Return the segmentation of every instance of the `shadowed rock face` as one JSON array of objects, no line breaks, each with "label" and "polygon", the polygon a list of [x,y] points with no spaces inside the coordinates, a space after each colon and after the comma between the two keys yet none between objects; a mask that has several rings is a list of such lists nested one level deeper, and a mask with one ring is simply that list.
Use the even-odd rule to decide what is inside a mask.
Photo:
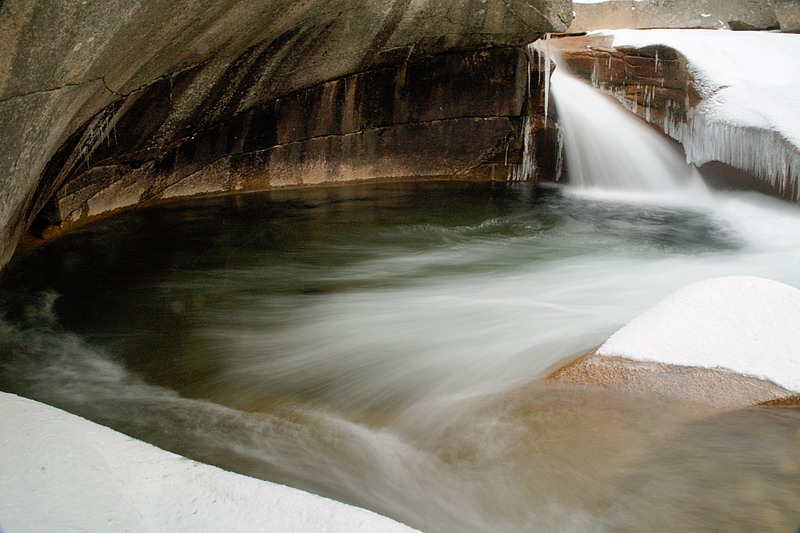
[{"label": "shadowed rock face", "polygon": [[50,163],[41,182],[58,189],[37,222],[68,228],[114,210],[131,205],[182,196],[367,179],[449,176],[468,178],[506,178],[506,163],[515,163],[519,152],[520,115],[527,110],[527,58],[520,48],[497,48],[489,50],[445,53],[438,56],[375,68],[314,86],[240,110],[233,104],[226,110],[224,93],[239,69],[233,68],[210,92],[217,93],[188,117],[175,117],[172,110],[186,99],[195,74],[190,71],[155,83],[111,104],[99,115],[90,120]]},{"label": "shadowed rock face", "polygon": [[[0,151],[0,265],[5,263],[21,234],[46,205],[43,221],[75,220],[129,205],[177,195],[337,180],[444,174],[454,169],[464,172],[498,158],[491,154],[516,135],[511,117],[520,115],[526,95],[517,69],[522,52],[508,49],[532,41],[545,31],[564,31],[571,19],[570,0],[453,0],[442,2],[419,0],[326,0],[251,2],[224,0],[212,2],[194,0],[100,1],[7,0],[0,5],[0,124],[4,136]],[[460,91],[476,91],[475,99],[452,99]],[[490,98],[507,98],[507,102],[471,107]],[[431,170],[423,162],[445,159]],[[374,172],[390,162],[390,171]],[[331,154],[323,170],[319,161]]]}]

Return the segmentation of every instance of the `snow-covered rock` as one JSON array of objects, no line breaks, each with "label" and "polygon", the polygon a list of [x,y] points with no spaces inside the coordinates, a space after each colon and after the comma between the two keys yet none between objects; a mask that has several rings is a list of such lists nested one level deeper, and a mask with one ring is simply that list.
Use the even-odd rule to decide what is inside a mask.
[{"label": "snow-covered rock", "polygon": [[706,30],[621,30],[599,34],[613,36],[613,47],[643,47],[663,45],[673,49],[685,57],[694,87],[703,99],[691,110],[688,120],[676,119],[663,125],[667,133],[685,146],[687,160],[699,165],[712,161],[719,161],[752,173],[768,181],[782,191],[794,188],[794,200],[800,199],[796,184],[800,171],[800,69],[800,35],[762,32],[733,32]]},{"label": "snow-covered rock", "polygon": [[796,90],[800,83],[800,35],[786,33],[672,29],[648,30],[607,30],[592,32],[585,36],[550,40],[551,44],[574,74],[589,81],[598,89],[613,96],[629,110],[657,126],[684,146],[687,161],[701,166],[707,163],[720,162],[759,178],[769,185],[766,189],[788,199],[800,202],[800,91]]},{"label": "snow-covered rock", "polygon": [[246,477],[180,457],[55,408],[10,394],[0,393],[0,530],[9,533],[57,531],[114,532],[185,532],[208,531],[243,532],[271,531],[279,532],[408,532],[412,529],[377,514],[287,487]]},{"label": "snow-covered rock", "polygon": [[695,283],[673,294],[633,320],[609,338],[596,352],[600,355],[667,364],[725,370],[770,381],[792,391],[800,391],[800,310],[800,290],[778,282],[756,277],[721,277]]}]

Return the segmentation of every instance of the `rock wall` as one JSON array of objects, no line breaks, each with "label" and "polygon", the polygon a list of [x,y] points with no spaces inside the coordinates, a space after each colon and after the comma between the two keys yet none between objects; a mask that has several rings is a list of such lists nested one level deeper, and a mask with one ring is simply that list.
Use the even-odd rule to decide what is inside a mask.
[{"label": "rock wall", "polygon": [[608,0],[603,2],[593,3],[574,3],[575,19],[569,30],[572,34],[602,29],[643,28],[694,28],[748,30],[779,29],[786,31],[798,31],[797,21],[800,16],[800,3],[795,0]]},{"label": "rock wall", "polygon": [[788,32],[800,32],[800,0],[773,0],[774,4],[775,4],[776,14],[781,30]]},{"label": "rock wall", "polygon": [[[378,3],[370,0],[278,0],[269,2],[174,0],[7,0],[0,5],[0,132],[0,265],[5,264],[21,236],[45,206],[42,224],[73,220],[168,196],[232,189],[317,182],[354,176],[362,179],[404,175],[433,175],[480,166],[500,139],[508,140],[514,126],[507,116],[519,115],[524,97],[516,71],[488,68],[493,59],[518,63],[520,52],[507,49],[532,41],[545,31],[565,31],[571,19],[570,0],[397,0]],[[470,108],[479,98],[512,98],[499,109],[492,105]],[[459,89],[479,91],[472,101],[462,97],[450,105]]]},{"label": "rock wall", "polygon": [[596,87],[615,96],[623,105],[649,122],[662,126],[671,120],[685,120],[688,111],[700,101],[700,96],[694,87],[687,66],[686,58],[667,46],[653,46],[640,48],[624,47],[616,48],[612,45],[613,37],[602,35],[591,35],[550,40],[550,46],[559,55],[573,74],[590,82]]},{"label": "rock wall", "polygon": [[34,230],[55,225],[62,231],[123,207],[183,196],[357,180],[444,177],[506,179],[507,167],[519,160],[521,120],[527,106],[527,58],[521,48],[495,48],[487,50],[449,53],[365,71],[310,87],[239,111],[221,112],[213,122],[204,111],[180,123],[171,116],[171,109],[188,98],[194,73],[186,72],[151,85],[117,101],[91,120],[62,152],[63,156],[52,159],[42,182],[58,189],[44,208]]}]

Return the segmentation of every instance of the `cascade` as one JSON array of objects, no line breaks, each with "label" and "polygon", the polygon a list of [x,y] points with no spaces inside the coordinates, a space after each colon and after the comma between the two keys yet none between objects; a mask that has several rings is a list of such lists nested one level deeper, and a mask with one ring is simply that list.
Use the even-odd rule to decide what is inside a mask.
[{"label": "cascade", "polygon": [[[551,48],[549,39],[545,38],[529,46],[538,53],[545,90],[545,117],[548,112],[552,97],[558,117],[559,158],[563,152],[569,173],[569,181],[574,187],[646,192],[658,192],[690,190],[695,192],[705,190],[696,168],[686,163],[682,154],[664,138],[614,100],[571,74],[565,64]],[[511,179],[528,179],[534,176],[536,170],[534,144],[530,138],[530,123],[526,121],[524,127],[525,135],[523,163],[509,173]],[[556,69],[550,74],[550,61],[556,63]]]},{"label": "cascade", "polygon": [[[630,41],[632,36],[646,34],[622,30],[605,33],[606,37],[613,36],[615,47],[656,45],[666,43],[687,58],[687,71],[692,75],[685,80],[685,91],[665,98],[669,91],[660,91],[659,104],[664,114],[651,115],[651,106],[655,101],[657,86],[647,83],[636,82],[635,90],[644,92],[643,99],[627,98],[629,85],[614,81],[611,56],[594,58],[590,77],[592,85],[603,93],[613,96],[621,105],[658,127],[683,146],[687,162],[698,165],[718,161],[742,170],[768,183],[784,197],[800,202],[800,188],[796,185],[800,171],[800,153],[796,122],[789,111],[798,107],[794,81],[800,73],[794,58],[800,50],[800,41],[789,34],[777,34],[765,32],[696,32],[692,30],[673,30],[663,35],[665,39]],[[663,89],[666,78],[659,73],[663,60],[656,51],[654,67],[657,82]],[[719,68],[726,63],[713,58],[737,57],[738,67]],[[696,104],[690,104],[689,92],[696,90],[702,99]],[[541,56],[547,52],[544,42],[539,40],[535,45]],[[652,35],[661,33],[656,29]]]},{"label": "cascade", "polygon": [[550,85],[555,106],[571,183],[578,187],[641,191],[673,191],[689,187],[697,187],[700,181],[695,168],[686,164],[683,157],[667,140],[610,98],[600,93],[588,84],[571,75],[565,66],[557,63],[557,68],[553,73]]}]

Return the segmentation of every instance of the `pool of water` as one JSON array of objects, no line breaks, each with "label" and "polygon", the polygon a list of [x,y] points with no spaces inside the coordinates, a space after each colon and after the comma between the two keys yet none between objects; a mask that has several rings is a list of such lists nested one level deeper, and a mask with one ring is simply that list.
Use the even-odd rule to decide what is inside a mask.
[{"label": "pool of water", "polygon": [[434,182],[337,187],[210,198],[123,213],[54,240],[12,265],[0,286],[4,318],[0,325],[0,388],[55,405],[182,454],[243,473],[296,486],[377,511],[427,531],[794,531],[800,518],[800,413],[791,409],[761,409],[711,415],[698,408],[592,390],[545,387],[538,378],[555,364],[600,342],[631,318],[687,283],[719,275],[759,275],[800,287],[800,208],[750,193],[718,193],[675,199],[587,193],[523,183]]}]

